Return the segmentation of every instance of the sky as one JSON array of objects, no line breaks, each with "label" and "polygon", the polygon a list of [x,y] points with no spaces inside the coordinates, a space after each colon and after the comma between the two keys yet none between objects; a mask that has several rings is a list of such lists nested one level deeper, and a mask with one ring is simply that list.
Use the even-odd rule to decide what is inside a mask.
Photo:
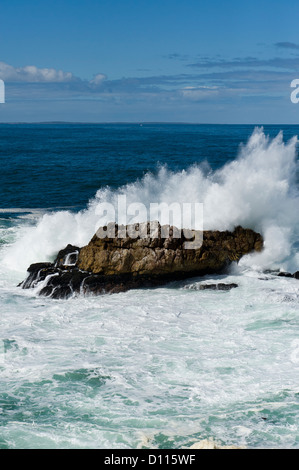
[{"label": "sky", "polygon": [[0,79],[5,83],[5,103],[0,103],[0,122],[70,121],[75,122],[159,122],[285,124],[299,123],[299,104],[291,101],[291,82],[299,77],[299,48],[298,3],[294,1],[260,0],[243,1],[237,0],[157,0],[0,0]]}]

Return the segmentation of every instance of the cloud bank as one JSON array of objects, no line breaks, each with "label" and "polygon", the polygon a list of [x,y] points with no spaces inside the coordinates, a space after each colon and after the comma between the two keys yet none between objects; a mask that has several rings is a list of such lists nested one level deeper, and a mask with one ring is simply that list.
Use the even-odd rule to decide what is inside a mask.
[{"label": "cloud bank", "polygon": [[[287,107],[290,103],[290,83],[295,78],[299,78],[299,56],[294,52],[299,48],[298,44],[287,42],[274,43],[277,48],[284,49],[284,57],[268,57],[264,58],[247,56],[234,58],[199,56],[193,59],[187,54],[172,53],[167,56],[163,56],[165,60],[176,61],[181,65],[177,69],[181,73],[151,74],[149,69],[136,70],[136,76],[109,79],[108,75],[101,71],[89,79],[82,79],[71,72],[49,68],[40,68],[34,65],[16,67],[0,61],[0,79],[5,81],[7,104],[15,102],[15,110],[20,110],[21,102],[27,114],[27,103],[41,103],[45,114],[51,100],[57,110],[69,108],[69,115],[73,115],[71,109],[82,109],[85,102],[84,112],[93,113],[91,118],[95,120],[100,106],[105,114],[117,118],[117,112],[120,117],[136,112],[139,118],[140,110],[147,116],[162,116],[171,116],[186,114],[191,110],[196,117],[198,109],[203,114],[208,120],[212,109],[218,114],[234,109],[238,112],[243,109],[251,107],[253,116],[257,113],[266,115],[267,106],[277,109],[277,103]],[[32,116],[36,105],[32,104]],[[166,62],[165,69],[170,70]],[[55,106],[53,102],[62,103]]]},{"label": "cloud bank", "polygon": [[57,70],[53,68],[39,68],[33,65],[28,65],[24,67],[14,67],[4,62],[0,62],[0,75],[1,79],[7,82],[17,82],[40,83],[57,83],[70,82],[76,79],[71,72],[64,72],[61,70]]}]

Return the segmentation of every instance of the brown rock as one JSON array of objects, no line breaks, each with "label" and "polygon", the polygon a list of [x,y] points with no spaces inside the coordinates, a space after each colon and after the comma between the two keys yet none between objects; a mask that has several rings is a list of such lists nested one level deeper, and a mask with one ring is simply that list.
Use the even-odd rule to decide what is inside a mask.
[{"label": "brown rock", "polygon": [[[161,285],[171,281],[220,272],[224,268],[233,261],[237,261],[244,255],[254,250],[261,251],[263,244],[261,235],[251,230],[238,227],[232,232],[208,231],[202,232],[190,231],[179,231],[175,228],[151,223],[122,227],[110,226],[101,228],[88,244],[82,248],[69,245],[59,252],[54,263],[39,263],[32,265],[28,268],[28,278],[19,285],[25,289],[34,287],[43,282],[40,294],[56,298],[67,298],[77,294],[97,294],[121,292],[140,287],[151,287]],[[218,285],[214,289],[225,290],[236,286]],[[125,238],[118,237],[119,232],[127,234]],[[143,230],[138,234],[139,229]]]},{"label": "brown rock", "polygon": [[[263,244],[262,236],[251,230],[238,227],[232,232],[207,231],[203,233],[192,231],[193,236],[203,236],[203,242],[201,246],[194,249],[186,249],[186,243],[191,241],[186,239],[184,231],[179,231],[181,237],[173,238],[174,227],[170,227],[170,234],[169,238],[163,238],[162,227],[157,223],[156,238],[138,236],[134,238],[102,237],[107,229],[101,229],[100,237],[96,234],[87,246],[83,247],[80,251],[77,265],[80,270],[107,276],[111,275],[130,274],[134,276],[161,275],[180,273],[204,274],[214,272],[218,272],[233,261],[237,261],[244,255],[254,250],[261,251]],[[131,226],[126,226],[127,232],[131,229]],[[115,226],[116,234],[119,227]]]}]

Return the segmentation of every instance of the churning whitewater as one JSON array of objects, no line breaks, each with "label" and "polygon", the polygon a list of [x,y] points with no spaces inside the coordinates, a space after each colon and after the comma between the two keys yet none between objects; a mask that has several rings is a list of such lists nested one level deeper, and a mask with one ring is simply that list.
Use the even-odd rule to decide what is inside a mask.
[{"label": "churning whitewater", "polygon": [[[261,254],[248,256],[241,264],[262,269],[279,269],[295,271],[299,269],[299,256],[294,245],[297,241],[296,236],[298,232],[299,216],[298,208],[299,198],[297,182],[297,160],[296,153],[297,137],[292,138],[288,143],[283,143],[283,132],[279,133],[276,138],[272,139],[265,135],[262,128],[256,128],[248,143],[241,148],[238,158],[214,172],[209,169],[207,164],[194,165],[186,170],[175,173],[164,167],[159,170],[157,175],[147,174],[140,180],[134,183],[125,185],[116,190],[108,188],[100,189],[85,210],[75,213],[64,211],[43,214],[35,226],[23,227],[17,235],[17,241],[6,251],[3,262],[8,268],[23,271],[33,262],[52,259],[57,252],[69,243],[79,246],[87,244],[98,228],[112,221],[99,216],[98,205],[104,202],[112,203],[117,210],[117,197],[125,194],[127,204],[142,202],[147,208],[152,203],[194,203],[199,202],[203,204],[203,230],[232,230],[238,225],[260,232],[265,240],[265,251]],[[156,213],[155,219],[160,221],[160,214]],[[141,218],[140,222],[147,221]]]},{"label": "churning whitewater", "polygon": [[[105,152],[107,141],[115,142],[112,153],[130,152],[130,160],[126,161],[129,176],[131,161],[136,166],[141,151],[137,145],[132,149],[133,138],[143,147],[146,138],[150,149],[153,132],[161,144],[160,154],[141,157],[162,162],[157,172],[149,171],[132,182],[124,174],[118,187],[103,184],[84,210],[60,210],[57,206],[71,206],[71,196],[50,209],[24,207],[18,202],[13,209],[5,205],[0,215],[0,301],[1,323],[0,350],[0,421],[1,427],[0,448],[104,448],[108,449],[157,448],[186,448],[203,439],[214,439],[221,444],[252,448],[298,448],[299,349],[298,326],[299,283],[297,279],[278,276],[279,271],[296,272],[299,268],[298,239],[299,213],[297,139],[292,129],[287,130],[292,136],[287,141],[279,130],[270,136],[261,128],[256,128],[244,145],[244,129],[217,126],[206,128],[179,125],[142,128],[127,125],[125,134],[121,126],[81,128],[89,142],[104,138],[96,152]],[[16,285],[25,278],[28,266],[35,262],[53,260],[58,251],[69,243],[79,246],[87,244],[99,226],[107,222],[99,209],[100,203],[109,202],[116,207],[119,195],[126,196],[127,204],[141,202],[147,207],[152,203],[203,203],[203,230],[231,230],[238,225],[260,232],[265,240],[264,251],[244,257],[225,274],[174,282],[162,288],[133,290],[118,294],[95,296],[75,296],[67,300],[56,300],[38,296],[38,289],[23,290]],[[185,170],[164,165],[163,156],[177,134],[192,156]],[[226,136],[228,142],[239,139],[239,151],[223,160],[219,144],[213,151],[214,161],[223,161],[215,168],[212,160],[205,161],[205,147],[219,135]],[[201,289],[202,285],[216,282],[234,283],[237,287],[228,291]],[[76,191],[76,176],[67,169],[64,176],[70,192]],[[52,142],[60,138],[62,131],[54,126],[46,130]],[[79,155],[74,163],[87,165],[91,150],[87,145],[84,156]],[[70,125],[63,128],[63,134],[79,146]],[[38,139],[40,127],[31,125],[32,139]],[[206,139],[209,130],[210,141],[201,148],[194,139]],[[195,148],[188,146],[191,139]]]}]

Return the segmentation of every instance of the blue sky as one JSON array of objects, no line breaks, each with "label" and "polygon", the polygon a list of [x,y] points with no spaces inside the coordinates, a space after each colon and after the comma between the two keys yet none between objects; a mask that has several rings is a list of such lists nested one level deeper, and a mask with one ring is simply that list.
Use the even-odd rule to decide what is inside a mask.
[{"label": "blue sky", "polygon": [[103,122],[123,121],[128,122],[161,121],[227,123],[298,123],[299,106],[290,101],[291,81],[299,77],[299,43],[297,2],[270,0],[235,1],[167,0],[71,0],[39,0],[1,0],[0,11],[0,77],[5,83],[6,104],[0,104],[0,122],[64,121]]}]

